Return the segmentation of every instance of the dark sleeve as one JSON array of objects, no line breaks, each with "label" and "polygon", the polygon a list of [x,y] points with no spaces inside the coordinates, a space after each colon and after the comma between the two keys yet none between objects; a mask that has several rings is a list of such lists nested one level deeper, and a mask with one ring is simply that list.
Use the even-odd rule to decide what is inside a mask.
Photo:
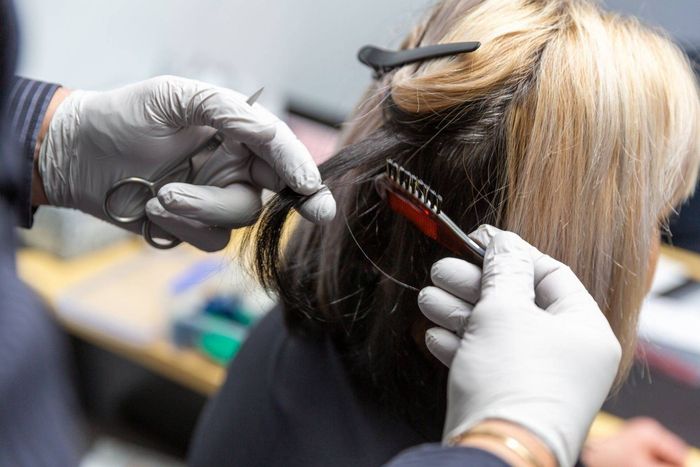
[{"label": "dark sleeve", "polygon": [[48,105],[59,85],[15,77],[11,85],[7,109],[7,129],[12,137],[19,162],[15,194],[13,202],[18,216],[18,224],[23,227],[31,227],[33,220],[33,211],[31,205],[31,188],[34,152],[38,133]]},{"label": "dark sleeve", "polygon": [[400,454],[387,464],[385,467],[422,467],[427,465],[437,467],[508,467],[508,464],[496,456],[480,449],[463,447],[445,447],[438,444],[428,444],[407,450]]}]

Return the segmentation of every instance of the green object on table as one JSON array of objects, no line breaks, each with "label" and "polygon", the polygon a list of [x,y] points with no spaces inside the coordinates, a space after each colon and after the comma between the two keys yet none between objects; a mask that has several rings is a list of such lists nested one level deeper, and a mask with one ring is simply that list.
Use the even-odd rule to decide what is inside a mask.
[{"label": "green object on table", "polygon": [[199,347],[202,352],[210,358],[220,364],[227,364],[235,356],[241,345],[241,341],[232,337],[216,333],[202,333],[199,342]]}]

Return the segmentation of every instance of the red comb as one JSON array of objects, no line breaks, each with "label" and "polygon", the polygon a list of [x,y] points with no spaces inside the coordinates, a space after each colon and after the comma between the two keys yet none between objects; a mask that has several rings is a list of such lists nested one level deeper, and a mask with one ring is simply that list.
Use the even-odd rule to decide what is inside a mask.
[{"label": "red comb", "polygon": [[377,189],[392,210],[409,221],[425,235],[456,254],[476,264],[481,265],[483,261],[484,249],[470,238],[441,210],[442,198],[424,182],[392,160],[388,158],[386,173],[378,177],[375,181]]}]

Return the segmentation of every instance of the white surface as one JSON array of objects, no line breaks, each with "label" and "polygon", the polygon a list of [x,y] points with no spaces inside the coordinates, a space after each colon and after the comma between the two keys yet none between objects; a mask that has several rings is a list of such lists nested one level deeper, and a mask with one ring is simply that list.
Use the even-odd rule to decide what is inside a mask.
[{"label": "white surface", "polygon": [[[355,60],[357,50],[366,43],[395,44],[431,2],[427,0],[356,0],[352,1],[272,0],[253,1],[188,0],[22,0],[16,2],[23,33],[20,72],[31,77],[61,82],[70,87],[102,89],[164,73],[174,73],[246,87],[240,92],[250,92],[259,81],[266,85],[266,94],[277,93],[307,100],[333,113],[345,114],[349,111],[370,79],[370,72]],[[267,95],[260,100],[265,105]]]},{"label": "white surface", "polygon": [[644,302],[640,316],[639,335],[642,340],[654,343],[700,356],[700,291],[688,293],[679,298],[664,297],[659,295],[669,291],[685,283],[688,279],[687,271],[683,264],[671,259],[661,256],[655,274],[650,295]]},{"label": "white surface", "polygon": [[639,335],[642,339],[660,344],[689,353],[700,355],[700,294],[682,300],[659,297],[652,297],[645,302],[640,319]]},{"label": "white surface", "polygon": [[650,295],[658,295],[671,290],[681,285],[687,281],[688,275],[686,266],[680,262],[664,256],[660,256],[654,276],[650,292]]}]

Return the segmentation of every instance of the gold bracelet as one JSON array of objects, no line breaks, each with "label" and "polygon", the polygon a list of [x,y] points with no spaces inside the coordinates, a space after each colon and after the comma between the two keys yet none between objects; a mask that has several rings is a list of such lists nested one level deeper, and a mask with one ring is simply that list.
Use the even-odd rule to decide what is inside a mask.
[{"label": "gold bracelet", "polygon": [[451,439],[449,444],[453,445],[457,445],[466,439],[472,437],[479,436],[496,439],[502,442],[504,446],[510,450],[525,462],[534,467],[543,467],[543,465],[532,453],[527,447],[514,437],[501,433],[495,430],[484,428],[480,428],[465,432]]}]

